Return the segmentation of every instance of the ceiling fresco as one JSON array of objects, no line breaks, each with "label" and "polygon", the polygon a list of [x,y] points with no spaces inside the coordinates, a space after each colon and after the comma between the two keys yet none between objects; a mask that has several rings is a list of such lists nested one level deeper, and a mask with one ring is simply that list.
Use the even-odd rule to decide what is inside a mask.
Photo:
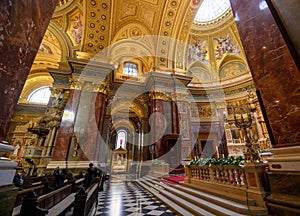
[{"label": "ceiling fresco", "polygon": [[47,72],[47,67],[58,68],[68,65],[68,58],[85,58],[89,59],[95,56],[103,56],[106,62],[117,66],[126,61],[139,61],[143,66],[142,74],[151,71],[170,72],[193,76],[191,85],[201,87],[202,83],[227,82],[228,79],[235,78],[234,82],[244,79],[249,80],[250,74],[246,59],[231,10],[227,9],[223,14],[216,19],[208,22],[194,22],[198,8],[203,4],[204,0],[111,0],[76,0],[72,1],[66,0],[60,0],[58,4],[31,71],[36,67]]}]

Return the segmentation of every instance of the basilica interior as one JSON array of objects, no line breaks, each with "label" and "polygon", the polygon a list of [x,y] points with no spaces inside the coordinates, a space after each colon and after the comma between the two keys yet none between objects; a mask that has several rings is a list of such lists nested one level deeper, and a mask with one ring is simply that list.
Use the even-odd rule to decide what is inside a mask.
[{"label": "basilica interior", "polygon": [[[99,202],[93,215],[129,215],[122,204],[118,213],[102,210],[113,202],[113,192],[122,192],[140,191],[144,200],[150,200],[147,194],[151,194],[151,203],[160,203],[155,207],[151,205],[138,212],[132,211],[132,215],[300,215],[300,111],[299,70],[300,42],[297,34],[300,30],[294,21],[300,18],[296,11],[300,8],[298,0],[291,0],[287,3],[281,0],[254,0],[242,2],[235,0],[50,0],[43,4],[37,0],[11,1],[6,0],[1,3],[0,45],[1,49],[0,68],[1,94],[2,108],[0,118],[1,163],[0,168],[0,195],[11,204],[11,209],[0,203],[0,211],[5,215],[24,214],[25,193],[11,185],[15,172],[24,172],[27,179],[37,179],[52,174],[57,167],[75,175],[84,174],[91,163],[101,171],[99,187],[105,192],[96,190],[98,201],[86,201],[86,205]],[[90,213],[78,213],[76,197],[78,192],[72,191],[64,200],[73,200],[68,209],[57,214],[55,205],[48,208],[51,215],[85,215]],[[200,193],[189,201],[185,194],[194,194],[196,190]],[[201,193],[210,194],[200,200],[195,204]],[[50,196],[44,192],[37,200]],[[22,193],[23,203],[16,204]],[[181,179],[172,183],[172,177]],[[38,186],[34,182],[28,188]],[[85,193],[93,193],[90,188]]]}]

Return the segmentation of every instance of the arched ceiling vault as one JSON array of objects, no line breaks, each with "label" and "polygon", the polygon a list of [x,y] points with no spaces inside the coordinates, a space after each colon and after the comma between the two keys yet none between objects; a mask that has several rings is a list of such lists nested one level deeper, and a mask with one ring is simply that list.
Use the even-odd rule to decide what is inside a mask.
[{"label": "arched ceiling vault", "polygon": [[[251,77],[243,49],[231,10],[229,10],[219,19],[206,24],[197,24],[193,22],[196,13],[203,0],[87,0],[60,0],[47,31],[53,35],[55,43],[51,42],[45,38],[42,43],[53,50],[54,56],[46,55],[38,56],[34,64],[38,71],[45,67],[42,63],[49,67],[59,67],[67,62],[68,57],[75,58],[79,56],[83,58],[90,58],[100,53],[111,57],[106,57],[107,63],[119,64],[126,59],[126,54],[133,51],[128,46],[135,46],[146,56],[129,56],[129,58],[138,58],[142,62],[150,62],[146,68],[155,71],[164,71],[192,75],[197,78],[192,80],[191,86],[196,87],[201,83],[209,84],[217,82],[228,83],[230,79],[240,80]],[[124,52],[115,52],[116,49],[123,49]],[[191,52],[191,48],[196,49],[196,54]],[[227,76],[227,71],[236,71]],[[122,45],[122,41],[129,42]]]}]

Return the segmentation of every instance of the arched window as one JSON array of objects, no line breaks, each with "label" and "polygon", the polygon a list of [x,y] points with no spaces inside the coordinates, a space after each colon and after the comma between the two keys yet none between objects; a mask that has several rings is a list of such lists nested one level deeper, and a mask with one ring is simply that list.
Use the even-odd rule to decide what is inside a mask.
[{"label": "arched window", "polygon": [[121,147],[121,148],[126,149],[127,133],[125,130],[120,130],[117,132],[117,136],[116,149],[117,149]]},{"label": "arched window", "polygon": [[200,6],[195,17],[195,21],[198,22],[208,22],[216,19],[222,15],[227,11],[230,6],[230,4],[229,0],[204,0]]},{"label": "arched window", "polygon": [[123,74],[129,74],[127,75],[137,76],[138,74],[138,65],[134,63],[130,62],[125,62],[123,68]]},{"label": "arched window", "polygon": [[34,90],[28,97],[27,101],[30,102],[36,103],[47,104],[49,100],[51,93],[51,92],[49,87],[44,86]]}]

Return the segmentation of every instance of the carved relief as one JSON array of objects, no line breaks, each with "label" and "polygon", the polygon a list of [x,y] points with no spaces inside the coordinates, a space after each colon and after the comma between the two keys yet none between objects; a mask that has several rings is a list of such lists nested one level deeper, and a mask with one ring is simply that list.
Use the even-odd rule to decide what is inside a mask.
[{"label": "carved relief", "polygon": [[144,8],[142,8],[141,16],[142,20],[143,18],[147,24],[152,27],[153,25],[155,13],[154,11]]},{"label": "carved relief", "polygon": [[246,70],[247,70],[245,65],[239,62],[231,62],[222,67],[220,73],[220,79],[223,79],[232,77],[237,76],[246,72]]},{"label": "carved relief", "polygon": [[211,79],[209,74],[208,73],[208,72],[201,68],[194,68],[190,70],[193,76],[193,81],[192,79],[193,84],[195,82],[209,82]]},{"label": "carved relief", "polygon": [[56,18],[52,18],[51,21],[52,22],[59,26],[61,29],[62,27],[64,22],[63,21],[63,17],[58,17]]},{"label": "carved relief", "polygon": [[53,54],[53,53],[50,47],[43,42],[42,42],[39,48],[38,52],[42,54]]},{"label": "carved relief", "polygon": [[136,12],[137,6],[131,3],[125,2],[123,2],[122,5],[122,11],[121,9],[122,18],[124,18],[128,16],[132,16],[136,15]]},{"label": "carved relief", "polygon": [[138,28],[133,28],[131,29],[130,29],[129,33],[129,37],[138,38],[142,35],[142,33],[140,29]]}]

